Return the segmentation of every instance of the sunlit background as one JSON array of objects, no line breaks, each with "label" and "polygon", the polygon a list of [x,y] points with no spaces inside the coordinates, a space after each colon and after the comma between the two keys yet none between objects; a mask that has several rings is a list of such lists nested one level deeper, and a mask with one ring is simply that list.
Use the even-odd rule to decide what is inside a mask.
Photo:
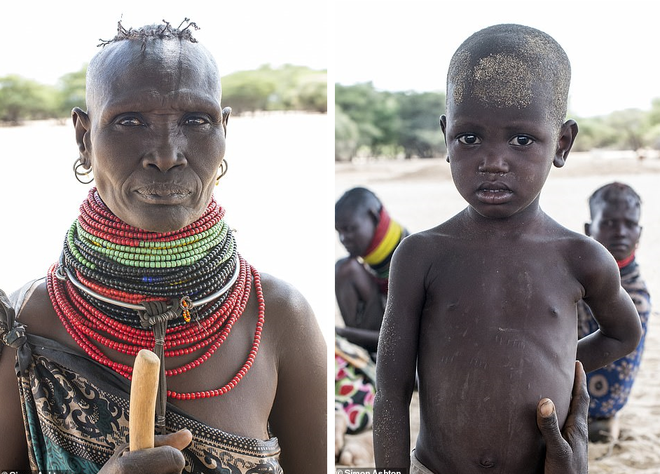
[{"label": "sunlit background", "polygon": [[577,0],[562,2],[544,0],[530,1],[491,1],[477,0],[464,2],[400,0],[394,1],[336,0],[334,80],[344,85],[372,81],[378,89],[396,91],[444,91],[448,64],[452,54],[469,35],[485,27],[500,23],[518,23],[537,28],[553,36],[563,47],[571,60],[573,73],[570,98],[570,109],[581,116],[600,115],[627,108],[649,108],[651,99],[660,96],[659,70],[655,51],[658,45],[656,8],[653,2],[640,0],[618,1]]}]

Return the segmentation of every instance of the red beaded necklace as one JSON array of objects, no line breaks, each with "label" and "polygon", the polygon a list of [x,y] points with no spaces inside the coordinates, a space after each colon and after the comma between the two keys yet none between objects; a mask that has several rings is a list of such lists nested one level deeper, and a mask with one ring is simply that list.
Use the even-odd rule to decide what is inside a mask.
[{"label": "red beaded necklace", "polygon": [[[89,357],[130,379],[133,367],[112,360],[102,351],[103,346],[134,357],[143,348],[152,350],[158,342],[153,329],[141,326],[121,312],[134,312],[131,307],[149,302],[161,302],[167,310],[154,316],[156,320],[167,318],[174,322],[164,330],[163,357],[175,357],[203,351],[194,361],[164,371],[166,377],[178,375],[199,366],[213,355],[228,337],[233,326],[244,312],[254,283],[258,307],[258,316],[252,346],[244,364],[229,382],[215,390],[181,393],[168,390],[167,397],[186,400],[219,396],[233,389],[251,368],[258,352],[264,320],[265,306],[259,273],[237,253],[230,230],[213,228],[222,225],[224,212],[213,200],[202,218],[179,232],[164,234],[147,232],[132,228],[118,219],[105,206],[93,189],[81,208],[81,215],[69,233],[61,261],[50,268],[47,277],[47,287],[53,307],[68,333]],[[158,262],[160,252],[170,256],[174,253],[184,254],[199,267],[183,266],[164,270],[155,264],[135,269],[117,262],[146,248],[161,249],[155,252],[146,251],[146,255]],[[188,296],[177,293],[200,274],[207,275],[201,284],[210,288],[211,295],[194,301]],[[226,235],[215,247],[200,251],[203,233]],[[149,295],[153,281],[158,281],[176,297]],[[176,281],[176,275],[190,273],[187,279]],[[197,315],[191,325],[191,312]],[[132,291],[122,290],[127,284]],[[140,285],[134,281],[148,282]]]}]

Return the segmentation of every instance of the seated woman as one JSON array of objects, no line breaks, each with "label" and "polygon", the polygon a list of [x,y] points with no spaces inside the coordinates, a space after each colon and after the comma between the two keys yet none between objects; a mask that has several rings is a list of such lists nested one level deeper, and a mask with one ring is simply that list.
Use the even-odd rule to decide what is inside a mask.
[{"label": "seated woman", "polygon": [[[292,287],[269,275],[261,274],[241,257],[221,207],[213,198],[213,189],[224,173],[225,136],[230,109],[220,107],[221,89],[217,66],[209,52],[192,37],[189,24],[175,29],[166,23],[133,30],[120,27],[117,35],[91,60],[87,78],[87,112],[75,107],[72,114],[80,156],[74,168],[78,177],[92,170],[96,184],[80,208],[80,216],[68,230],[61,255],[45,277],[28,285],[10,298],[1,297],[0,334],[5,347],[0,358],[0,431],[10,434],[0,451],[0,466],[4,468],[80,472],[159,472],[310,473],[326,467],[326,347],[315,318],[305,299]],[[158,436],[155,449],[127,452],[130,380],[135,354],[144,347],[158,353],[164,361],[156,415]]]}]

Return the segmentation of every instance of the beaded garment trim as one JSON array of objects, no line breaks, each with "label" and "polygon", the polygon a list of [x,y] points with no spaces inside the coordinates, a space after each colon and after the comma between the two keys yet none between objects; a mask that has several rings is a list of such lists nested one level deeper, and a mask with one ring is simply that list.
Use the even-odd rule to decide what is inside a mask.
[{"label": "beaded garment trim", "polygon": [[[195,353],[199,356],[190,363],[163,371],[167,377],[180,374],[200,365],[210,357],[229,336],[232,327],[244,311],[254,284],[259,307],[259,316],[251,349],[244,365],[230,381],[220,388],[202,392],[179,393],[167,390],[167,396],[179,399],[205,398],[224,394],[236,386],[252,365],[258,351],[265,310],[259,275],[238,253],[232,233],[224,221],[224,210],[213,199],[203,216],[196,222],[176,232],[154,233],[134,228],[118,219],[102,201],[94,188],[81,206],[81,214],[68,231],[60,261],[49,269],[47,281],[48,292],[54,308],[66,329],[80,347],[93,359],[127,378],[131,377],[132,367],[113,361],[101,349],[105,347],[133,356],[143,349],[154,350],[158,342],[165,358]],[[158,337],[158,322],[163,329],[163,336]]]}]

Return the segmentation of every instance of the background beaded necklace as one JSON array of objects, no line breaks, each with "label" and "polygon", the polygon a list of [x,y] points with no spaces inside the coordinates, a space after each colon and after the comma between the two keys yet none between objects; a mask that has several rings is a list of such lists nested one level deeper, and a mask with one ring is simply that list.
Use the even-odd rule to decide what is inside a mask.
[{"label": "background beaded necklace", "polygon": [[224,221],[224,210],[213,199],[200,220],[176,232],[164,233],[147,232],[130,226],[115,216],[102,201],[94,188],[81,206],[81,214],[68,231],[60,261],[49,269],[47,280],[48,292],[54,308],[66,329],[80,347],[94,360],[129,378],[133,367],[113,361],[100,349],[104,346],[133,356],[143,348],[160,352],[161,357],[173,357],[200,351],[201,355],[192,362],[166,370],[162,362],[161,383],[164,389],[165,378],[179,374],[198,366],[208,359],[229,336],[232,327],[244,311],[254,282],[259,311],[253,343],[245,364],[230,381],[220,388],[208,391],[181,393],[167,390],[167,396],[179,399],[195,399],[221,395],[234,388],[252,366],[258,351],[265,310],[259,273],[238,254],[232,233]]}]

